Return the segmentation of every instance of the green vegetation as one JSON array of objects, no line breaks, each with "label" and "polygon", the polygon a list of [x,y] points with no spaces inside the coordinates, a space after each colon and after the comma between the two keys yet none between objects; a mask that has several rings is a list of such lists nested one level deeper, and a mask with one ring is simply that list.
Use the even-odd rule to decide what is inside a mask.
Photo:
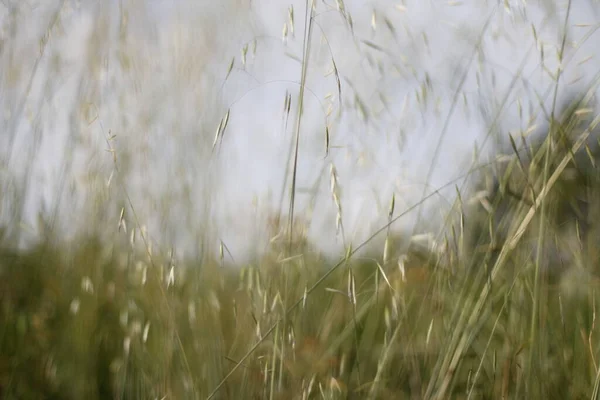
[{"label": "green vegetation", "polygon": [[[1,275],[0,386],[3,398],[208,398],[352,398],[586,398],[596,394],[600,380],[598,370],[598,335],[595,318],[598,305],[597,218],[600,191],[593,140],[579,141],[599,121],[588,117],[585,106],[575,102],[540,144],[501,165],[498,184],[472,205],[457,203],[456,223],[450,224],[438,246],[411,246],[405,258],[390,249],[403,238],[388,237],[384,256],[352,257],[352,250],[335,265],[318,256],[297,230],[294,246],[274,244],[262,258],[239,269],[221,260],[173,264],[169,257],[134,251],[121,243],[108,246],[105,239],[81,238],[71,243],[44,242],[20,252],[6,239],[0,255]],[[548,265],[566,253],[560,274],[554,277]],[[548,160],[546,172],[538,166]]]},{"label": "green vegetation", "polygon": [[[600,228],[600,148],[594,99],[597,81],[562,109],[556,105],[561,72],[556,73],[553,106],[544,117],[548,125],[532,138],[524,133],[512,134],[507,154],[485,165],[476,164],[470,172],[476,190],[460,192],[441,230],[429,236],[393,233],[392,225],[408,211],[390,201],[389,222],[364,243],[345,243],[345,253],[336,261],[321,255],[307,237],[296,204],[302,113],[316,9],[308,9],[294,136],[288,159],[290,200],[285,223],[278,214],[272,218],[270,247],[250,261],[235,261],[222,241],[218,258],[205,255],[200,260],[178,259],[170,252],[152,247],[130,194],[128,174],[134,163],[113,146],[115,136],[102,128],[112,160],[112,195],[89,205],[88,233],[68,240],[50,228],[37,243],[23,248],[22,221],[30,176],[25,177],[11,196],[8,182],[0,182],[2,213],[10,215],[0,243],[0,399],[433,399],[531,399],[600,398],[600,333],[597,326]],[[222,146],[231,113],[227,111],[218,126],[213,146],[215,157],[227,151]],[[343,236],[341,193],[333,163],[330,188]],[[342,79],[334,61],[332,73],[342,105]],[[356,113],[368,120],[369,108],[355,95]],[[292,95],[285,93],[285,124],[292,117]],[[100,118],[86,102],[85,117],[88,126]],[[340,0],[336,9],[352,29],[352,21]],[[292,7],[284,31],[285,40],[294,27]],[[125,64],[141,68],[140,58],[122,56]],[[427,85],[419,87],[420,101],[427,102]],[[330,151],[329,131],[326,127],[326,154]],[[557,51],[560,65],[563,60],[564,45]],[[109,217],[120,210],[118,225]],[[207,248],[218,239],[199,241]],[[242,57],[244,66],[249,46],[245,44]],[[382,238],[381,250],[372,244]],[[383,50],[375,43],[369,42],[372,49]],[[199,72],[190,67],[181,73]],[[190,80],[182,76],[183,87]]]}]

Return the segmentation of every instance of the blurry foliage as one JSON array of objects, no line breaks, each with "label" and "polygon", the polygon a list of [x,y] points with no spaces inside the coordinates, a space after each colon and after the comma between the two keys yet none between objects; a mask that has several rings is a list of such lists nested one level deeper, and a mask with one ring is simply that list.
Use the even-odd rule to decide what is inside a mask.
[{"label": "blurry foliage", "polygon": [[[249,264],[233,266],[226,254],[219,260],[175,260],[158,252],[136,251],[125,241],[81,237],[72,242],[43,242],[27,250],[18,250],[6,240],[0,252],[0,292],[2,328],[0,335],[0,389],[4,398],[205,398],[255,344],[255,349],[221,387],[216,398],[345,398],[421,398],[432,394],[444,379],[450,379],[452,398],[468,393],[478,398],[520,397],[526,392],[529,398],[577,398],[591,393],[596,381],[597,359],[594,308],[599,306],[593,277],[598,269],[595,253],[582,250],[568,260],[557,280],[546,282],[535,296],[535,252],[527,238],[538,239],[539,218],[533,221],[521,244],[512,251],[506,269],[491,283],[487,272],[515,223],[520,223],[534,196],[547,180],[539,174],[546,146],[550,145],[549,172],[554,172],[578,134],[587,127],[574,108],[562,115],[551,134],[539,138],[526,155],[511,156],[507,165],[482,174],[481,188],[492,173],[491,190],[486,191],[487,207],[480,203],[463,208],[464,234],[451,236],[458,228],[449,229],[443,247],[401,236],[389,236],[393,247],[386,256],[373,255],[345,260],[311,292],[312,287],[333,264],[320,257],[304,236],[306,222],[297,221],[292,245],[287,241],[288,229],[278,216],[271,220],[272,242],[266,253]],[[547,243],[588,243],[588,251],[594,251],[598,184],[596,168],[597,137],[592,134],[588,151],[582,146],[546,197]],[[465,332],[470,339],[461,353],[458,368],[444,373],[444,359],[453,354],[452,338]],[[460,314],[471,309],[487,285],[491,288],[489,299],[474,324],[461,325]],[[530,321],[533,315],[541,326],[531,341]],[[497,239],[495,247],[490,245],[490,226]],[[566,228],[575,225],[579,233]]]},{"label": "blurry foliage", "polygon": [[[219,259],[183,260],[161,250],[153,250],[146,235],[135,243],[132,230],[142,231],[125,190],[130,168],[146,169],[120,156],[121,180],[106,212],[105,198],[84,205],[90,222],[75,240],[64,241],[48,228],[39,242],[24,249],[18,234],[24,227],[16,223],[3,228],[0,250],[0,397],[10,399],[170,399],[205,398],[218,388],[215,399],[261,398],[346,398],[350,399],[449,398],[590,398],[600,386],[598,335],[596,327],[599,222],[598,138],[594,133],[562,171],[558,169],[573,144],[593,119],[592,104],[575,101],[532,142],[514,136],[514,153],[482,174],[476,204],[460,204],[458,222],[431,240],[387,233],[385,252],[351,257],[350,251],[337,263],[321,257],[305,236],[307,221],[296,221],[291,242],[287,225],[278,217],[271,219],[271,242],[266,252],[240,266],[223,246]],[[554,172],[561,171],[547,196],[518,244],[507,252],[507,263],[492,277],[492,267]],[[13,180],[0,183],[2,212],[19,218],[29,186]],[[180,52],[183,58],[175,63],[182,88],[205,74]],[[126,54],[120,47],[115,50],[124,70],[134,69],[144,62],[145,54]],[[91,47],[102,48],[110,19],[105,15],[98,19]],[[167,221],[179,192],[166,190],[159,219]],[[92,180],[103,186],[106,171],[116,170],[117,162],[99,166]],[[130,83],[141,91],[154,76],[151,69]],[[140,110],[142,123],[150,125],[153,111]],[[97,68],[101,54],[90,52],[90,64]],[[20,71],[12,67],[6,78],[12,81]],[[112,215],[124,209],[118,226]],[[102,132],[112,152],[110,132]],[[123,15],[121,30],[127,30],[127,15]],[[39,224],[52,227],[43,214]],[[133,104],[119,103],[117,107],[127,109]],[[90,96],[100,90],[92,86]]]},{"label": "blurry foliage", "polygon": [[[496,254],[520,225],[561,163],[568,157],[568,162],[544,198],[544,215],[541,206],[537,210],[515,253],[526,257],[512,262],[523,266],[532,265],[535,261],[538,245],[542,238],[542,268],[545,276],[555,281],[574,264],[590,273],[600,273],[594,265],[597,258],[596,249],[599,237],[597,222],[600,210],[600,175],[597,167],[600,160],[600,147],[594,106],[581,97],[572,99],[554,116],[555,120],[533,137],[514,135],[511,147],[502,158],[481,171],[479,187],[465,220],[469,243],[466,249],[475,249],[475,254],[464,253],[465,262],[475,264],[474,268],[483,267],[482,260],[477,254]],[[576,152],[572,153],[573,144],[591,127],[590,135]],[[545,230],[540,232],[540,221],[543,217]]]}]

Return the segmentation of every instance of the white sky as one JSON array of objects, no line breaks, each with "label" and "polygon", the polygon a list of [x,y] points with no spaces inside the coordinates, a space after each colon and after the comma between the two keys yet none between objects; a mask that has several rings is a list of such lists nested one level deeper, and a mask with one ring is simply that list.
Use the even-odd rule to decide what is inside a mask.
[{"label": "white sky", "polygon": [[[267,211],[279,207],[286,161],[295,123],[295,110],[284,130],[283,105],[286,90],[292,94],[292,108],[297,107],[301,64],[288,55],[302,56],[304,1],[232,0],[222,2],[129,0],[105,2],[67,0],[60,13],[60,25],[55,27],[40,58],[40,40],[60,2],[48,1],[37,7],[22,5],[16,17],[5,8],[2,12],[2,83],[0,100],[4,111],[3,131],[13,133],[2,138],[3,149],[15,138],[6,173],[33,177],[25,212],[30,225],[43,200],[50,213],[58,200],[61,220],[65,226],[86,222],[80,216],[67,221],[81,205],[82,194],[97,190],[109,179],[112,166],[105,140],[109,130],[117,136],[113,143],[119,155],[130,162],[127,187],[139,219],[157,242],[172,243],[179,251],[193,254],[202,235],[208,233],[214,244],[221,238],[239,259],[263,247],[265,241],[264,228]],[[545,66],[553,72],[557,69],[556,51],[561,42],[567,2],[539,1],[508,1],[509,10],[493,1],[471,0],[452,6],[442,1],[352,1],[345,1],[346,10],[353,18],[354,37],[333,2],[316,1],[317,5],[300,148],[299,188],[310,187],[324,174],[317,194],[310,235],[320,249],[332,254],[341,251],[342,241],[335,231],[335,208],[329,189],[329,163],[338,170],[346,238],[357,245],[385,222],[391,194],[396,193],[396,214],[421,199],[430,168],[434,166],[430,189],[439,187],[468,170],[476,141],[480,146],[498,114],[495,133],[501,136],[527,128],[530,107],[539,113],[538,96],[549,106],[554,81],[541,65],[540,47],[543,42]],[[574,1],[568,24],[568,37],[560,97],[590,87],[600,64],[595,53],[600,5],[591,1]],[[442,219],[455,190],[452,184],[437,200],[425,203],[424,219],[435,227]],[[224,140],[211,157],[211,148],[216,128],[228,108],[231,112]],[[343,110],[339,121],[336,79],[330,72],[332,56],[341,76]],[[282,29],[293,3],[295,36],[282,43]],[[330,101],[334,108],[328,121],[331,133],[331,153],[325,160],[325,114]],[[417,103],[415,95],[427,75],[431,83],[426,107]],[[355,95],[368,107],[368,120],[360,120]],[[112,190],[102,203],[121,209]],[[411,227],[415,213],[400,222],[398,228]],[[241,64],[241,50],[249,42],[246,66]],[[232,56],[236,67],[223,82]],[[523,122],[519,118],[517,100],[523,104]],[[87,179],[91,169],[98,172],[96,181]],[[474,47],[482,37],[482,50],[475,55]],[[309,196],[300,193],[301,211]],[[440,152],[434,164],[434,154],[441,139]],[[108,229],[116,229],[117,222],[108,221]],[[252,55],[252,40],[256,39],[256,55]],[[91,123],[83,123],[81,108]],[[457,92],[460,100],[452,107]]]}]

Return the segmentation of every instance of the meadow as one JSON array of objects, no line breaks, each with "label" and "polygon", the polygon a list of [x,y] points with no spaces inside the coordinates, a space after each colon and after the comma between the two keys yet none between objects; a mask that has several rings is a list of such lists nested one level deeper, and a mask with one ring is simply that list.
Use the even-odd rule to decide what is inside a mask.
[{"label": "meadow", "polygon": [[[323,253],[308,233],[312,220],[297,204],[302,111],[307,75],[316,8],[308,7],[297,97],[285,96],[284,115],[295,124],[286,166],[286,212],[275,210],[262,222],[270,238],[265,249],[241,260],[210,230],[204,231],[215,251],[180,257],[171,246],[149,236],[127,177],[127,156],[122,157],[108,129],[104,129],[114,195],[91,194],[98,201],[75,218],[84,228],[75,235],[63,235],[53,228],[55,215],[39,212],[37,239],[24,241],[23,212],[28,190],[14,190],[13,181],[0,182],[2,215],[10,215],[0,231],[0,399],[559,399],[600,398],[600,338],[596,323],[600,282],[600,141],[596,103],[597,78],[569,97],[562,95],[561,68],[557,68],[549,109],[540,102],[534,111],[544,123],[527,131],[513,132],[486,162],[479,161],[464,175],[404,208],[393,194],[384,211],[386,221],[361,242],[344,241],[344,250],[333,257]],[[441,189],[455,189],[455,198],[439,229],[428,234],[394,228],[398,222]],[[344,235],[343,190],[333,163],[323,174],[339,231]],[[223,142],[230,116],[229,110],[217,122],[216,136],[205,141],[206,154],[228,155]],[[341,102],[346,85],[334,61],[331,76]],[[424,208],[422,220],[439,219],[439,215]],[[87,126],[99,119],[89,117],[91,106],[83,111]],[[566,44],[564,39],[556,54],[561,65]],[[326,126],[325,150],[334,152]],[[349,19],[341,1],[336,10]],[[292,10],[285,27],[294,26]],[[461,186],[466,177],[473,184],[466,189]],[[426,96],[424,85],[419,89],[422,102]],[[61,200],[70,209],[72,197]],[[370,113],[358,106],[354,113]]]}]

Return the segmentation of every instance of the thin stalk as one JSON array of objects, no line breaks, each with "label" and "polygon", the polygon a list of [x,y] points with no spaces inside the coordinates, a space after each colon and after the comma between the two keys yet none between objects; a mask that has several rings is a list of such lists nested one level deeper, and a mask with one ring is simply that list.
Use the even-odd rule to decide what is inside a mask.
[{"label": "thin stalk", "polygon": [[[531,390],[531,386],[536,380],[534,377],[533,369],[534,358],[538,353],[536,337],[537,337],[540,301],[540,266],[544,241],[546,205],[547,201],[542,201],[541,205],[538,242],[537,246],[536,255],[534,289],[533,304],[531,316],[530,331],[530,349],[528,367],[527,387],[528,395],[532,395]],[[555,111],[558,94],[558,89],[560,80],[562,73],[562,68],[558,67],[557,75],[550,118],[550,134],[546,140],[546,144],[544,165],[543,182],[547,182],[549,171],[549,163],[551,142],[556,130]],[[568,0],[567,9],[563,28],[564,30],[561,47],[559,54],[559,65],[562,63],[564,54],[567,32],[567,24],[569,19],[571,6],[571,0]]]}]

